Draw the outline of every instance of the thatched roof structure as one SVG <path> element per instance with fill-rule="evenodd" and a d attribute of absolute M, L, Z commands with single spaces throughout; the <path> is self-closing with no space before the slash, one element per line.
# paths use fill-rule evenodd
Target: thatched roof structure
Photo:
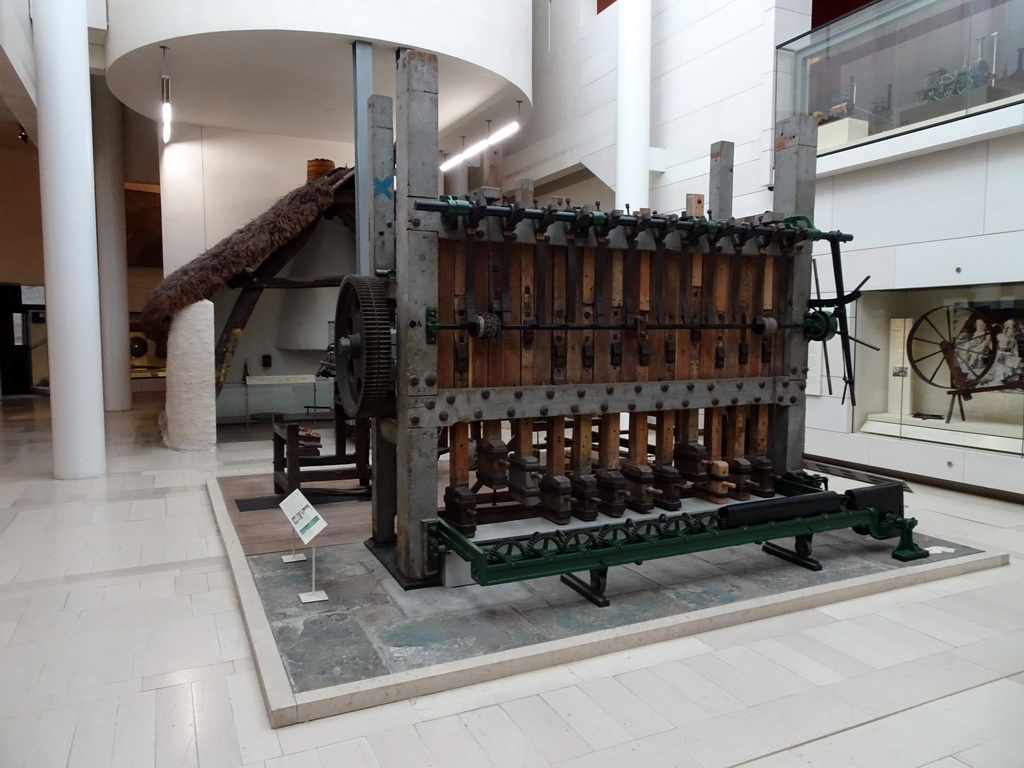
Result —
<path fill-rule="evenodd" d="M 285 195 L 266 211 L 166 277 L 153 291 L 141 317 L 141 324 L 148 337 L 159 342 L 165 341 L 175 314 L 194 303 L 211 298 L 233 277 L 257 266 L 272 253 L 291 241 L 336 203 L 338 189 L 353 177 L 352 169 L 339 168 L 326 176 L 307 183 Z"/>

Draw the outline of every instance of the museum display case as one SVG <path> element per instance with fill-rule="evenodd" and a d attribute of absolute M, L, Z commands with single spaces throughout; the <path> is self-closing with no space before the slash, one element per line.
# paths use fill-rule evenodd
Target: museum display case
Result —
<path fill-rule="evenodd" d="M 857 336 L 881 347 L 881 351 L 859 350 L 856 358 L 857 402 L 853 415 L 854 431 L 1020 455 L 1024 455 L 1024 298 L 1024 283 L 864 293 L 857 306 Z"/>
<path fill-rule="evenodd" d="M 1024 101 L 1024 0 L 882 0 L 778 46 L 777 52 L 777 120 L 797 114 L 812 114 L 819 121 L 819 154 Z"/>

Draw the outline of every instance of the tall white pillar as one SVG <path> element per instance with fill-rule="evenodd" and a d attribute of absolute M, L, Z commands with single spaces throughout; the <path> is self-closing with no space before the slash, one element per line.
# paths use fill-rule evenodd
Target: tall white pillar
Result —
<path fill-rule="evenodd" d="M 616 4 L 618 16 L 617 40 L 616 173 L 616 208 L 624 209 L 628 203 L 632 210 L 649 207 L 651 44 L 651 0 L 619 0 Z"/>
<path fill-rule="evenodd" d="M 93 111 L 97 238 L 99 261 L 100 319 L 102 350 L 104 404 L 107 411 L 126 411 L 132 408 L 131 377 L 131 361 L 129 349 L 129 319 L 123 167 L 121 105 L 111 93 L 104 77 L 92 77 L 92 107 Z"/>
<path fill-rule="evenodd" d="M 103 407 L 96 230 L 86 0 L 37 0 L 33 4 L 33 33 L 35 53 L 41 201 L 47 312 L 54 475 L 59 479 L 95 477 L 106 473 L 104 411 Z"/>

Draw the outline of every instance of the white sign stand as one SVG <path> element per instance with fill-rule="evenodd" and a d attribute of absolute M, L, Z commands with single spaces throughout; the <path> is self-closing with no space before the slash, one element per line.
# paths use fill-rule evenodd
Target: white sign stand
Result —
<path fill-rule="evenodd" d="M 318 591 L 316 588 L 316 547 L 313 545 L 311 558 L 312 560 L 312 572 L 311 588 L 309 592 L 299 594 L 299 598 L 302 603 L 307 603 L 314 602 L 325 601 L 329 598 L 324 591 Z"/>
<path fill-rule="evenodd" d="M 307 559 L 304 554 L 295 554 L 294 539 L 295 533 L 299 536 L 304 544 L 308 544 L 326 527 L 326 523 L 315 509 L 297 488 L 285 499 L 279 505 L 293 527 L 293 550 L 291 555 L 282 556 L 283 562 L 294 562 Z M 329 598 L 324 591 L 316 589 L 316 549 L 315 544 L 312 548 L 312 575 L 311 588 L 309 592 L 299 594 L 299 598 L 302 603 L 324 601 Z"/>
<path fill-rule="evenodd" d="M 292 549 L 291 554 L 285 555 L 281 558 L 283 562 L 287 563 L 304 561 L 307 559 L 305 553 L 296 553 L 296 533 L 293 527 L 292 536 Z"/>

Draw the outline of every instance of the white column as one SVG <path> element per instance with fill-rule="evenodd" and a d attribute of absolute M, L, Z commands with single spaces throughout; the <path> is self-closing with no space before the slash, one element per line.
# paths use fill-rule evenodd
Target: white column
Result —
<path fill-rule="evenodd" d="M 167 353 L 166 442 L 169 447 L 185 451 L 212 451 L 216 444 L 216 399 L 214 382 L 215 338 L 213 305 L 205 300 L 177 314 L 172 324 Z M 165 276 L 206 250 L 202 128 L 196 126 L 174 123 L 171 143 L 161 146 L 160 167 L 163 265 Z"/>
<path fill-rule="evenodd" d="M 212 302 L 204 300 L 185 308 L 175 316 L 168 340 L 168 351 L 165 442 L 170 448 L 182 451 L 211 451 L 216 449 L 214 310 Z"/>
<path fill-rule="evenodd" d="M 651 73 L 651 0 L 618 0 L 616 6 L 618 17 L 617 57 L 616 154 L 616 208 L 623 209 L 628 203 L 633 211 L 649 206 L 650 95 Z"/>
<path fill-rule="evenodd" d="M 47 312 L 54 473 L 58 480 L 102 476 L 106 471 L 104 412 L 103 407 L 96 233 L 86 0 L 37 0 L 33 4 L 33 33 L 35 53 L 41 201 Z"/>
<path fill-rule="evenodd" d="M 99 261 L 100 317 L 105 408 L 109 411 L 126 411 L 132 408 L 131 377 L 131 361 L 129 349 L 129 320 L 122 139 L 121 105 L 111 93 L 104 77 L 92 77 L 92 105 L 93 111 L 97 238 Z"/>

